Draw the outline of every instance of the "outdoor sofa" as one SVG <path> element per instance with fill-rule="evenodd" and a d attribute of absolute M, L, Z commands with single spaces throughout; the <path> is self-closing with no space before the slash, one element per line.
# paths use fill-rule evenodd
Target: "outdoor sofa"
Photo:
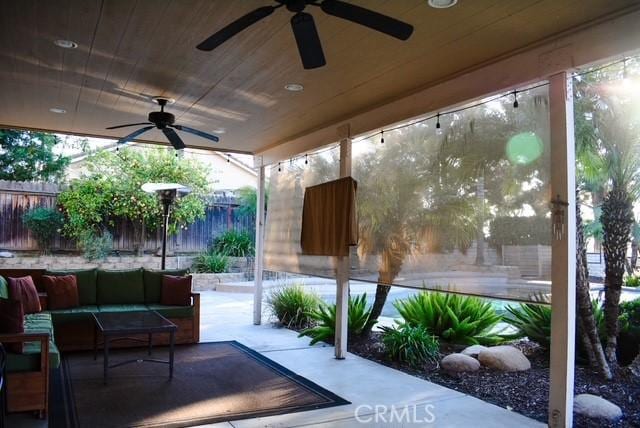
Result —
<path fill-rule="evenodd" d="M 110 270 L 93 269 L 69 271 L 48 271 L 44 269 L 0 269 L 0 276 L 7 278 L 32 277 L 39 294 L 42 312 L 24 315 L 24 334 L 0 334 L 0 342 L 5 344 L 19 342 L 23 343 L 22 353 L 9 352 L 7 360 L 7 408 L 8 412 L 36 411 L 44 418 L 48 409 L 49 370 L 58 368 L 60 364 L 60 352 L 93 349 L 96 330 L 92 313 L 155 310 L 178 326 L 175 338 L 175 344 L 199 343 L 200 295 L 192 292 L 190 306 L 160 305 L 163 275 L 183 276 L 187 272 L 183 270 L 154 271 L 140 268 L 129 270 Z M 80 306 L 67 309 L 47 309 L 47 298 L 42 282 L 42 275 L 76 275 Z M 121 347 L 140 346 L 140 342 L 133 340 L 114 341 L 111 347 Z M 168 335 L 153 335 L 153 345 L 168 345 Z M 0 297 L 7 298 L 6 282 L 0 279 Z M 100 347 L 102 342 L 100 335 L 97 339 Z M 144 334 L 139 340 L 148 339 Z"/>

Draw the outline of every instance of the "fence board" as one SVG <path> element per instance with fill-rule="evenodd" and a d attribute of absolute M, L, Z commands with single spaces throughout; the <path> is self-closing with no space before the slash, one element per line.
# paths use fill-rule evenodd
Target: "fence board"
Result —
<path fill-rule="evenodd" d="M 56 198 L 60 190 L 57 185 L 49 183 L 8 182 L 0 180 L 0 249 L 19 251 L 37 250 L 37 243 L 22 222 L 22 217 L 25 212 L 36 207 L 56 207 Z M 208 203 L 205 212 L 205 217 L 192 224 L 185 230 L 181 230 L 168 241 L 168 250 L 178 252 L 199 252 L 205 250 L 214 238 L 230 229 L 248 232 L 253 238 L 256 219 L 237 215 L 238 202 L 229 196 L 219 197 L 213 196 L 207 199 Z M 114 251 L 132 251 L 134 247 L 134 231 L 131 223 L 123 220 L 112 231 L 114 239 Z M 156 251 L 161 245 L 161 229 L 148 235 L 144 246 L 145 250 Z M 52 250 L 78 250 L 75 243 L 59 235 L 54 239 Z"/>

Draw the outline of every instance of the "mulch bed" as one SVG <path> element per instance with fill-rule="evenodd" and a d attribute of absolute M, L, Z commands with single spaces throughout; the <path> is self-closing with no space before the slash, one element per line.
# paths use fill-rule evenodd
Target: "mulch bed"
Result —
<path fill-rule="evenodd" d="M 549 357 L 542 349 L 526 341 L 520 341 L 512 344 L 523 351 L 531 362 L 532 368 L 525 372 L 503 372 L 482 368 L 477 372 L 452 375 L 442 370 L 435 364 L 427 366 L 421 371 L 400 363 L 388 360 L 384 353 L 379 334 L 374 332 L 369 339 L 350 342 L 349 350 L 352 353 L 429 381 L 467 394 L 546 423 L 547 421 L 549 385 Z M 598 395 L 616 404 L 622 408 L 624 415 L 623 419 L 613 424 L 578 417 L 574 419 L 574 427 L 596 427 L 601 428 L 640 427 L 640 380 L 625 369 L 619 369 L 614 380 L 609 382 L 603 380 L 593 371 L 585 367 L 577 366 L 575 373 L 575 394 L 587 393 Z M 463 348 L 443 347 L 442 351 L 443 355 L 459 351 Z"/>

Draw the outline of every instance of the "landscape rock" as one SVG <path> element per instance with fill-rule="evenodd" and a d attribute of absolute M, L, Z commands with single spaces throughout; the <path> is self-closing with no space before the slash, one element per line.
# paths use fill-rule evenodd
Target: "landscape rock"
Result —
<path fill-rule="evenodd" d="M 481 364 L 486 367 L 503 371 L 523 371 L 531 369 L 531 363 L 523 353 L 518 349 L 512 346 L 495 346 L 482 351 L 478 354 L 478 359 Z"/>
<path fill-rule="evenodd" d="M 480 352 L 484 350 L 488 349 L 488 347 L 481 345 L 471 345 L 463 350 L 461 353 L 468 356 L 472 357 L 477 358 Z"/>
<path fill-rule="evenodd" d="M 454 353 L 446 356 L 442 359 L 440 364 L 443 369 L 452 372 L 466 372 L 475 371 L 479 370 L 480 366 L 479 361 L 474 358 L 464 354 L 460 353 Z"/>
<path fill-rule="evenodd" d="M 621 418 L 623 414 L 621 408 L 607 400 L 598 396 L 590 394 L 579 394 L 574 399 L 574 411 L 576 414 L 596 419 L 602 419 L 610 422 L 614 422 Z"/>

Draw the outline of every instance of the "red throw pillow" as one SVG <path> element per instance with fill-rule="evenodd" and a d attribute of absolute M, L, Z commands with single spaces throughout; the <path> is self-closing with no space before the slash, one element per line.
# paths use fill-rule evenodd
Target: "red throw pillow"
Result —
<path fill-rule="evenodd" d="M 24 316 L 22 304 L 19 300 L 0 299 L 0 334 L 19 334 L 24 332 Z M 11 352 L 20 353 L 23 351 L 22 342 L 13 342 L 11 343 L 4 343 L 4 348 Z"/>
<path fill-rule="evenodd" d="M 31 276 L 27 276 L 19 278 L 8 278 L 8 283 L 9 297 L 14 300 L 18 300 L 22 303 L 24 314 L 29 314 L 41 312 L 41 307 L 37 290 L 35 285 Z"/>
<path fill-rule="evenodd" d="M 55 276 L 51 276 L 43 275 L 42 282 L 47 294 L 48 304 L 48 309 L 65 309 L 77 307 L 79 306 L 79 296 L 77 284 L 77 279 L 75 275 Z"/>
<path fill-rule="evenodd" d="M 191 275 L 182 277 L 178 276 L 163 275 L 162 281 L 161 304 L 166 305 L 171 305 L 188 306 L 192 303 L 190 298 L 191 292 L 192 279 Z"/>

